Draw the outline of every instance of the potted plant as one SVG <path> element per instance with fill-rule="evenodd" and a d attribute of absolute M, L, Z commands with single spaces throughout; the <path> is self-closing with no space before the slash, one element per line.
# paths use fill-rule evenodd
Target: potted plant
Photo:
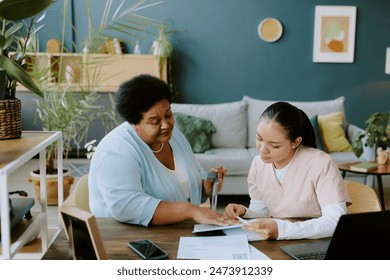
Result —
<path fill-rule="evenodd" d="M 171 35 L 177 32 L 180 32 L 181 30 L 168 29 L 168 26 L 165 20 L 160 27 L 158 36 L 153 42 L 149 52 L 152 54 L 157 55 L 159 59 L 160 72 L 162 72 L 164 66 L 167 64 L 168 74 L 167 81 L 169 85 L 172 92 L 174 92 L 173 84 L 172 79 L 172 62 L 173 48 L 170 39 Z"/>
<path fill-rule="evenodd" d="M 0 88 L 0 140 L 20 138 L 22 129 L 21 112 L 21 101 L 15 96 L 17 84 L 21 84 L 34 93 L 42 97 L 42 93 L 31 78 L 26 71 L 26 65 L 24 62 L 26 50 L 31 41 L 31 37 L 43 26 L 35 26 L 43 19 L 44 15 L 40 17 L 36 16 L 53 3 L 53 0 L 4 0 L 0 2 L 0 20 L 1 24 L 0 31 L 0 67 L 2 70 L 0 73 L 0 79 L 1 83 Z M 26 27 L 26 32 L 22 41 L 19 36 L 23 27 Z"/>
<path fill-rule="evenodd" d="M 63 157 L 68 158 L 72 143 L 78 145 L 85 139 L 90 123 L 96 118 L 97 112 L 100 108 L 94 105 L 98 97 L 97 92 L 90 92 L 86 94 L 76 92 L 71 86 L 54 84 L 47 81 L 39 86 L 41 86 L 44 98 L 36 99 L 37 107 L 36 115 L 39 119 L 43 130 L 48 131 L 61 131 L 63 136 L 64 153 Z M 56 162 L 55 158 L 58 157 L 54 143 L 46 149 L 47 191 L 48 195 L 47 199 L 48 205 L 58 205 L 58 186 Z M 65 168 L 63 178 L 64 194 L 64 198 L 68 197 L 71 186 L 74 182 L 74 178 Z M 39 200 L 40 198 L 40 183 L 39 170 L 35 170 L 30 173 L 29 181 L 34 183 L 34 189 Z"/>
<path fill-rule="evenodd" d="M 379 147 L 378 158 L 378 163 L 384 163 L 388 160 L 388 155 L 387 148 L 390 142 L 390 114 L 386 112 L 376 112 L 367 119 L 365 123 L 366 127 L 365 132 L 359 136 L 353 144 L 353 151 L 358 158 L 363 152 L 363 145 L 367 146 L 371 148 L 375 147 L 376 151 Z M 363 142 L 363 137 L 365 140 L 364 145 Z"/>

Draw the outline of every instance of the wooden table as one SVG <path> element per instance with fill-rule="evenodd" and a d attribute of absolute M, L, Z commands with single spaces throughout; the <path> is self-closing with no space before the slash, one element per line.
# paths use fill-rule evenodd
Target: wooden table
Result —
<path fill-rule="evenodd" d="M 144 239 L 149 239 L 154 242 L 169 254 L 168 259 L 175 260 L 177 255 L 180 236 L 200 236 L 192 233 L 194 222 L 189 221 L 167 226 L 151 226 L 147 227 L 120 223 L 112 218 L 97 218 L 97 221 L 107 255 L 109 260 L 141 260 L 132 250 L 127 247 L 127 242 Z M 283 260 L 293 259 L 279 248 L 283 245 L 306 242 L 315 242 L 320 240 L 308 240 L 281 241 L 271 240 L 273 241 L 258 241 L 249 243 L 272 259 Z M 64 260 L 72 258 L 70 254 L 69 245 L 64 232 L 62 231 L 42 258 L 44 260 Z"/>
<path fill-rule="evenodd" d="M 366 171 L 359 171 L 351 170 L 351 166 L 358 163 L 360 162 L 354 162 L 350 163 L 338 164 L 339 170 L 343 171 L 342 172 L 342 176 L 344 179 L 346 172 L 369 175 L 376 175 L 378 184 L 378 193 L 380 200 L 381 205 L 383 210 L 385 210 L 385 206 L 383 188 L 382 175 L 390 175 L 390 164 L 378 164 L 378 168 L 374 170 Z M 371 162 L 375 163 L 377 162 L 373 161 Z"/>

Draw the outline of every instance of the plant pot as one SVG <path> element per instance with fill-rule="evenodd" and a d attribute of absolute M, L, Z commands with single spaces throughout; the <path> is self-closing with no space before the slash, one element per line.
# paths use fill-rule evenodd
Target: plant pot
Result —
<path fill-rule="evenodd" d="M 380 164 L 386 164 L 388 162 L 389 158 L 389 151 L 385 150 L 379 150 L 378 152 L 377 159 L 377 163 Z"/>
<path fill-rule="evenodd" d="M 21 103 L 20 99 L 16 98 L 12 99 L 8 99 L 0 100 L 0 140 L 12 139 L 21 138 L 22 132 L 22 122 Z"/>
<path fill-rule="evenodd" d="M 46 175 L 47 197 L 47 205 L 58 205 L 58 175 Z M 74 177 L 68 172 L 63 173 L 63 193 L 64 201 L 68 197 L 71 186 L 74 182 Z M 34 183 L 34 188 L 35 194 L 39 203 L 41 203 L 40 188 L 40 175 L 31 171 L 28 181 Z"/>

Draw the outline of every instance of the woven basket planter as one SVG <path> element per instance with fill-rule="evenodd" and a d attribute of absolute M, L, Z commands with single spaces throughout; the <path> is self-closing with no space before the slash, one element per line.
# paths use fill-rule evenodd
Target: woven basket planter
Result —
<path fill-rule="evenodd" d="M 14 99 L 8 99 L 0 100 L 0 140 L 20 138 L 22 133 L 22 128 L 21 105 L 21 101 L 16 98 Z"/>

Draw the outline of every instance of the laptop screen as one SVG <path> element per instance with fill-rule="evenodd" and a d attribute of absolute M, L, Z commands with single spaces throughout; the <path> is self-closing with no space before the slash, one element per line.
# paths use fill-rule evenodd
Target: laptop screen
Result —
<path fill-rule="evenodd" d="M 360 213 L 344 215 L 340 218 L 328 248 L 325 259 L 342 260 L 390 260 L 390 251 L 387 249 L 390 248 L 390 211 L 381 211 L 377 212 Z"/>
<path fill-rule="evenodd" d="M 350 214 L 341 216 L 339 220 L 334 233 L 330 241 L 321 239 L 316 242 L 304 242 L 297 244 L 283 246 L 280 248 L 296 259 L 318 259 L 341 260 L 390 260 L 390 251 L 386 248 L 390 248 L 390 211 L 373 212 Z"/>

